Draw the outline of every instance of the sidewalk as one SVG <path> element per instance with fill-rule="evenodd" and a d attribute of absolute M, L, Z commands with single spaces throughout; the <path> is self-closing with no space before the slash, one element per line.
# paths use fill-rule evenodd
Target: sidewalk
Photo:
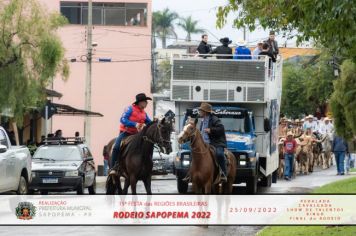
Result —
<path fill-rule="evenodd" d="M 152 181 L 169 180 L 174 180 L 176 179 L 175 175 L 171 174 L 166 174 L 168 175 L 153 175 L 152 177 Z M 108 176 L 98 176 L 97 175 L 96 180 L 97 187 L 101 187 L 105 186 L 106 181 L 107 177 Z M 123 180 L 121 177 L 121 181 L 123 182 Z"/>

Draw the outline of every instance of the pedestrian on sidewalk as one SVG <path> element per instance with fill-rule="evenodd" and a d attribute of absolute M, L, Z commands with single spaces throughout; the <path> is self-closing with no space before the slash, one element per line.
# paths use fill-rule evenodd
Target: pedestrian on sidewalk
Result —
<path fill-rule="evenodd" d="M 332 152 L 334 153 L 337 167 L 337 175 L 344 175 L 345 172 L 344 167 L 345 156 L 348 151 L 348 145 L 346 141 L 341 137 L 337 135 L 335 135 L 332 145 Z"/>
<path fill-rule="evenodd" d="M 108 163 L 109 161 L 109 151 L 107 145 L 105 145 L 103 149 L 104 165 L 104 176 L 107 176 L 109 167 Z"/>
<path fill-rule="evenodd" d="M 297 142 L 295 140 L 293 136 L 293 133 L 289 131 L 287 134 L 287 138 L 284 142 L 284 150 L 285 156 L 284 154 L 285 162 L 285 167 L 284 172 L 285 180 L 291 180 L 292 175 L 293 171 L 294 158 L 297 146 Z"/>

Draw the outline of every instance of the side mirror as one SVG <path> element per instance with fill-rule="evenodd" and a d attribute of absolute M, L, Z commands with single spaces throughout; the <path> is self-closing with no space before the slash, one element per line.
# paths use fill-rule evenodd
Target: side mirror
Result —
<path fill-rule="evenodd" d="M 264 130 L 266 133 L 270 131 L 271 131 L 271 127 L 270 120 L 267 118 L 265 118 L 264 121 Z"/>
<path fill-rule="evenodd" d="M 7 146 L 3 145 L 0 145 L 0 153 L 4 153 L 7 152 L 7 148 L 8 150 Z"/>
<path fill-rule="evenodd" d="M 85 162 L 92 161 L 94 160 L 93 157 L 89 157 L 84 159 Z"/>

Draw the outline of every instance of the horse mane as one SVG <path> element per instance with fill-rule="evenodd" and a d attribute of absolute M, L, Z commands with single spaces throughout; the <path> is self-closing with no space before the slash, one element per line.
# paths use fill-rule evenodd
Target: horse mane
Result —
<path fill-rule="evenodd" d="M 153 125 L 158 123 L 158 121 L 154 121 L 152 122 L 151 122 L 144 127 L 142 131 L 141 131 L 136 134 L 132 135 L 132 138 L 128 146 L 131 150 L 131 148 L 134 150 L 141 150 L 143 145 L 144 141 L 143 137 L 146 136 L 148 129 Z"/>

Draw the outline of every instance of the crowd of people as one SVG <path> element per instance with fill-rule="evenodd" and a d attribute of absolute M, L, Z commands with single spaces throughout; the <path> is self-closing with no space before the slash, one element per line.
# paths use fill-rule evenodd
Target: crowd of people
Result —
<path fill-rule="evenodd" d="M 313 171 L 314 164 L 326 169 L 332 165 L 334 157 L 337 168 L 337 175 L 342 175 L 349 173 L 350 168 L 353 168 L 356 156 L 356 138 L 347 142 L 347 141 L 336 134 L 331 117 L 314 117 L 313 115 L 309 115 L 302 119 L 296 119 L 294 120 L 283 117 L 280 121 L 279 132 L 280 158 L 280 166 L 279 170 L 280 176 L 287 180 L 291 180 L 292 176 L 296 176 L 297 169 L 302 173 L 307 174 Z"/>
<path fill-rule="evenodd" d="M 208 42 L 208 34 L 202 34 L 202 40 L 199 45 L 197 49 L 197 53 L 204 54 L 200 57 L 207 58 L 210 56 L 206 54 L 217 54 L 216 59 L 228 59 L 247 60 L 265 58 L 262 56 L 267 56 L 270 58 L 270 62 L 276 62 L 279 51 L 278 44 L 275 38 L 275 31 L 270 31 L 268 40 L 263 41 L 259 41 L 256 46 L 252 53 L 247 46 L 247 42 L 241 38 L 237 42 L 237 46 L 233 54 L 233 49 L 228 46 L 233 42 L 227 37 L 220 39 L 221 45 L 213 49 L 211 45 Z M 272 63 L 270 63 L 271 68 Z"/>

